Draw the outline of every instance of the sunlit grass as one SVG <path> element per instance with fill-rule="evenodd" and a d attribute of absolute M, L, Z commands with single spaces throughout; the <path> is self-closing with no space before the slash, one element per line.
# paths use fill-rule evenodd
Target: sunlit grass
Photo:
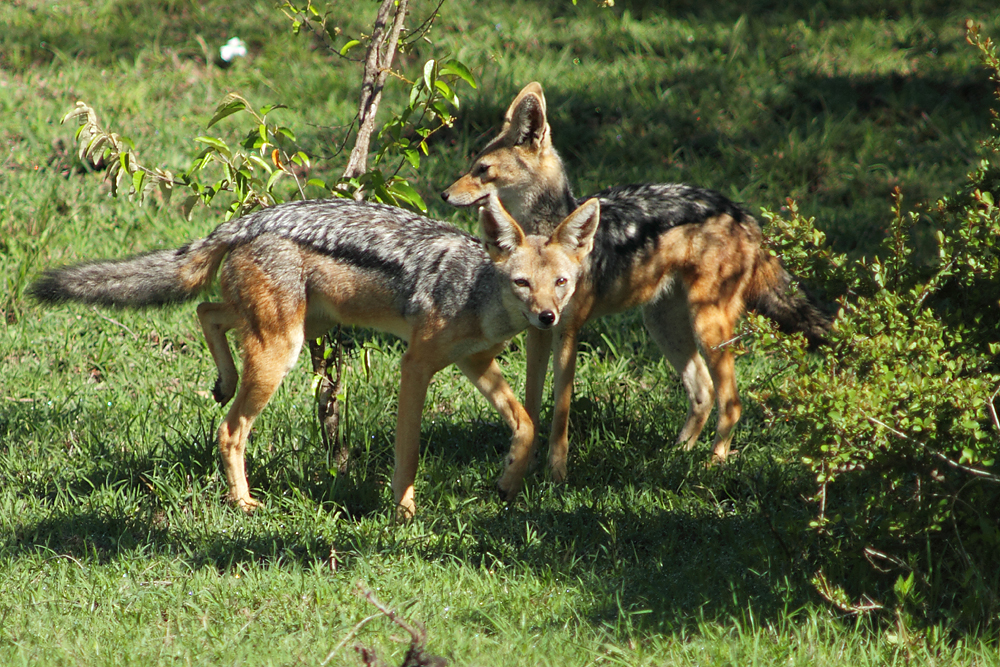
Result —
<path fill-rule="evenodd" d="M 317 435 L 306 359 L 300 360 L 256 425 L 247 454 L 250 483 L 265 505 L 249 517 L 226 505 L 213 435 L 224 412 L 209 397 L 215 372 L 190 305 L 135 313 L 70 306 L 42 309 L 22 296 L 30 278 L 48 266 L 179 245 L 214 228 L 221 214 L 201 209 L 184 221 L 177 201 L 136 204 L 108 198 L 101 174 L 80 173 L 73 159 L 73 129 L 57 123 L 79 98 L 96 107 L 111 128 L 131 137 L 145 162 L 186 169 L 215 106 L 227 92 L 239 91 L 257 104 L 284 102 L 281 118 L 315 159 L 312 174 L 328 179 L 343 167 L 338 140 L 356 110 L 358 68 L 293 35 L 270 3 L 106 2 L 21 2 L 0 7 L 0 330 L 0 662 L 7 664 L 319 664 L 373 608 L 353 593 L 357 580 L 428 629 L 430 651 L 462 665 L 997 664 L 994 638 L 949 628 L 913 628 L 894 616 L 891 581 L 869 571 L 850 574 L 889 611 L 860 622 L 821 600 L 809 578 L 826 563 L 807 527 L 813 482 L 788 455 L 787 433 L 749 400 L 735 440 L 742 455 L 724 469 L 705 469 L 710 429 L 692 453 L 671 445 L 687 411 L 679 381 L 647 339 L 634 313 L 598 322 L 584 333 L 571 430 L 570 480 L 555 486 L 541 465 L 516 503 L 507 508 L 493 493 L 508 435 L 500 420 L 453 368 L 437 375 L 425 411 L 416 521 L 394 526 L 389 486 L 400 345 L 387 337 L 349 330 L 343 432 L 354 456 L 351 472 L 340 475 Z M 973 15 L 995 36 L 1000 14 L 994 6 L 769 7 L 680 2 L 666 11 L 652 2 L 602 11 L 591 3 L 446 3 L 429 43 L 417 43 L 401 63 L 408 77 L 429 57 L 457 56 L 475 69 L 480 88 L 464 91 L 456 126 L 436 136 L 414 182 L 435 214 L 469 227 L 471 214 L 446 208 L 436 197 L 497 126 L 513 94 L 530 79 L 545 85 L 554 135 L 579 194 L 628 181 L 688 181 L 719 189 L 755 210 L 793 197 L 845 248 L 867 253 L 879 242 L 891 188 L 901 185 L 911 201 L 952 191 L 976 157 L 990 89 L 964 44 L 962 20 Z M 406 647 L 392 640 L 400 631 L 383 619 L 364 626 L 357 639 L 398 663 Z M 737 363 L 743 395 L 765 383 L 774 361 L 748 354 Z M 251 56 L 224 70 L 211 63 L 214 50 L 233 34 L 248 42 Z M 375 5 L 343 8 L 343 38 L 365 31 Z M 523 391 L 524 359 L 519 338 L 501 360 L 518 394 Z M 233 140 L 246 132 L 237 115 L 210 129 Z M 389 86 L 386 114 L 405 97 L 406 86 Z M 357 664 L 349 641 L 329 664 Z M 372 350 L 369 370 L 359 351 Z"/>

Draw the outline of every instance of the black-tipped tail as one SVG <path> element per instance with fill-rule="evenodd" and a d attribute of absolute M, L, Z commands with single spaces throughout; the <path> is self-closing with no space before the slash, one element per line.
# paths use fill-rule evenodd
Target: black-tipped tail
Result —
<path fill-rule="evenodd" d="M 779 330 L 785 333 L 802 333 L 806 338 L 810 350 L 827 343 L 826 335 L 832 324 L 831 318 L 816 306 L 804 292 L 792 283 L 792 278 L 774 257 L 767 257 L 758 268 L 756 285 L 747 301 L 747 307 L 754 310 L 775 322 Z"/>
<path fill-rule="evenodd" d="M 181 266 L 186 249 L 179 250 L 156 251 L 119 260 L 91 262 L 44 272 L 28 289 L 28 294 L 41 302 L 56 303 L 69 301 L 117 307 L 143 307 L 158 306 L 186 301 L 196 294 L 181 278 Z"/>

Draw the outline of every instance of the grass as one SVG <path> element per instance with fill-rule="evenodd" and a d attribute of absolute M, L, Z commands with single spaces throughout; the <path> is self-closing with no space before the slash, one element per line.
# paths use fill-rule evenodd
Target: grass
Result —
<path fill-rule="evenodd" d="M 507 437 L 497 417 L 452 368 L 435 378 L 425 413 L 416 521 L 391 525 L 391 445 L 400 345 L 387 337 L 350 331 L 344 433 L 355 454 L 352 472 L 338 475 L 316 432 L 308 372 L 301 361 L 254 428 L 248 462 L 251 487 L 266 504 L 251 517 L 225 506 L 213 435 L 223 413 L 208 396 L 215 374 L 190 306 L 138 313 L 64 307 L 43 310 L 22 296 L 37 271 L 56 264 L 179 245 L 217 225 L 220 213 L 200 209 L 186 222 L 173 204 L 111 200 L 98 175 L 74 170 L 71 129 L 57 122 L 78 98 L 95 106 L 110 127 L 132 137 L 146 162 L 184 170 L 217 102 L 237 90 L 259 105 L 283 101 L 282 122 L 292 127 L 323 178 L 339 173 L 338 136 L 354 114 L 358 69 L 289 33 L 287 21 L 266 2 L 250 2 L 237 13 L 225 2 L 23 1 L 0 5 L 0 10 L 0 219 L 0 660 L 5 664 L 319 664 L 373 608 L 353 592 L 362 580 L 385 602 L 427 626 L 430 651 L 461 665 L 999 664 L 993 630 L 913 625 L 893 612 L 895 574 L 847 571 L 841 583 L 856 600 L 865 591 L 890 610 L 859 621 L 823 601 L 809 581 L 814 571 L 839 567 L 834 556 L 818 552 L 810 532 L 812 482 L 789 456 L 788 435 L 750 400 L 736 438 L 743 455 L 725 469 L 706 470 L 707 443 L 686 454 L 670 446 L 687 410 L 678 380 L 654 351 L 634 313 L 599 321 L 585 333 L 573 413 L 570 481 L 557 487 L 539 469 L 516 504 L 505 508 L 491 492 Z M 869 254 L 880 239 L 891 189 L 899 184 L 912 202 L 949 193 L 961 183 L 987 125 L 990 87 L 962 36 L 963 19 L 975 17 L 989 34 L 1000 35 L 1000 13 L 992 3 L 669 3 L 619 3 L 615 9 L 520 1 L 446 4 L 428 43 L 416 44 L 401 63 L 410 76 L 427 57 L 457 56 L 474 68 L 481 85 L 465 92 L 455 127 L 438 135 L 414 182 L 437 216 L 468 226 L 469 214 L 445 208 L 435 195 L 460 173 L 523 83 L 539 79 L 545 86 L 554 135 L 581 194 L 621 181 L 683 181 L 714 187 L 756 209 L 795 197 L 843 249 Z M 398 664 L 405 649 L 383 618 L 361 628 L 357 639 Z M 251 56 L 227 69 L 205 64 L 206 54 L 235 34 L 250 44 Z M 747 354 L 737 365 L 743 395 L 764 383 L 776 361 Z M 370 3 L 342 11 L 343 40 L 364 30 L 375 9 Z M 502 360 L 517 393 L 523 388 L 523 356 L 517 339 Z M 214 129 L 232 139 L 244 131 L 237 115 Z M 329 664 L 358 664 L 348 640 Z M 399 106 L 406 90 L 390 88 L 384 108 Z M 371 348 L 370 373 L 360 356 Z"/>

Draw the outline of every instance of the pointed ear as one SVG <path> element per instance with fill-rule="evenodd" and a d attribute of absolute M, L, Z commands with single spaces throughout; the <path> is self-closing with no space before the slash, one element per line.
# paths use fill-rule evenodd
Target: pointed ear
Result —
<path fill-rule="evenodd" d="M 537 82 L 532 82 L 523 87 L 507 110 L 504 119 L 505 123 L 510 123 L 518 106 L 528 97 L 533 97 L 539 103 L 542 115 L 546 115 L 546 102 L 541 84 Z"/>
<path fill-rule="evenodd" d="M 480 236 L 484 242 L 488 253 L 493 261 L 500 261 L 523 244 L 525 235 L 522 229 L 518 224 L 506 211 L 495 194 L 491 192 L 486 204 L 479 208 L 479 226 Z"/>
<path fill-rule="evenodd" d="M 553 233 L 550 242 L 561 243 L 569 252 L 578 253 L 582 259 L 592 251 L 594 244 L 594 239 L 600 219 L 600 206 L 598 198 L 588 199 L 559 224 Z"/>
<path fill-rule="evenodd" d="M 549 139 L 549 128 L 546 115 L 546 104 L 541 85 L 536 82 L 532 82 L 523 88 L 511 104 L 505 115 L 503 133 L 508 135 L 513 145 L 521 145 L 531 142 L 540 145 Z"/>

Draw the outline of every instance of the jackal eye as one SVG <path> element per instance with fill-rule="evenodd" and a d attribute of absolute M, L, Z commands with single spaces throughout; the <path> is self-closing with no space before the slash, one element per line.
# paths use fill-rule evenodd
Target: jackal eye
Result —
<path fill-rule="evenodd" d="M 487 175 L 489 170 L 489 165 L 482 163 L 480 163 L 473 168 L 472 176 L 477 177 L 483 177 Z"/>
<path fill-rule="evenodd" d="M 530 287 L 530 284 L 528 280 L 524 278 L 517 278 L 512 281 L 517 287 L 526 288 Z"/>
<path fill-rule="evenodd" d="M 566 285 L 568 281 L 565 277 L 560 277 L 556 279 L 555 284 L 560 287 Z"/>

